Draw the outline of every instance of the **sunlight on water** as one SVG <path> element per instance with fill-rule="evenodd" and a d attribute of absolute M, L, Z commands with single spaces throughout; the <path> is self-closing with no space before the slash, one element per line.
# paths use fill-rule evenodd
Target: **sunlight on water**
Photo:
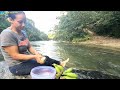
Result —
<path fill-rule="evenodd" d="M 56 53 L 57 49 L 55 46 L 55 43 L 57 42 L 53 41 L 34 41 L 36 42 L 31 42 L 31 43 L 37 51 L 43 54 L 44 55 L 46 55 L 54 59 L 61 60 L 61 58 L 57 56 L 59 55 Z M 38 46 L 37 47 L 37 45 L 38 45 Z"/>

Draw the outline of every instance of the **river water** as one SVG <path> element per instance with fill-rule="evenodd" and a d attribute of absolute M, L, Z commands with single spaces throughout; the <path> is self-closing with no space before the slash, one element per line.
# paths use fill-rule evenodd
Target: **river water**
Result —
<path fill-rule="evenodd" d="M 118 76 L 120 76 L 120 52 L 115 51 L 111 50 L 98 48 L 94 47 L 89 47 L 84 45 L 80 45 L 68 43 L 52 41 L 33 41 L 35 42 L 31 42 L 31 43 L 36 50 L 44 55 L 47 55 L 52 58 L 58 60 L 66 60 L 68 58 L 70 59 L 66 66 L 69 67 L 71 67 L 79 69 L 88 70 L 92 70 L 99 71 L 104 73 L 113 75 Z"/>
<path fill-rule="evenodd" d="M 83 70 L 90 70 L 103 72 L 103 73 L 112 75 L 117 76 L 119 76 L 120 78 L 120 52 L 110 50 L 106 49 L 97 48 L 95 47 L 91 47 L 83 45 L 74 44 L 61 42 L 51 41 L 31 41 L 32 46 L 39 52 L 43 54 L 43 55 L 47 55 L 52 58 L 60 61 L 61 60 L 66 60 L 68 58 L 70 59 L 68 63 L 66 65 L 67 67 L 71 67 Z M 0 60 L 3 60 L 2 54 L 0 57 Z"/>

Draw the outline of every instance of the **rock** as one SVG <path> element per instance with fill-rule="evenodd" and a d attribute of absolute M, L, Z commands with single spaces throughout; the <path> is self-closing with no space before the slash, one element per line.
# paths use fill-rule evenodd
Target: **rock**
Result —
<path fill-rule="evenodd" d="M 73 69 L 73 73 L 74 73 L 78 74 L 79 78 L 77 79 L 120 79 L 120 77 L 116 76 L 114 76 L 106 74 L 103 73 L 98 71 L 84 70 Z M 20 76 L 16 76 L 11 73 L 10 72 L 8 68 L 8 66 L 5 61 L 1 61 L 3 62 L 0 62 L 0 79 L 31 79 L 31 76 L 29 75 Z"/>
<path fill-rule="evenodd" d="M 31 79 L 31 76 L 30 75 L 18 76 L 12 74 L 9 70 L 8 66 L 5 61 L 1 61 L 3 62 L 0 62 L 0 79 Z"/>
<path fill-rule="evenodd" d="M 73 69 L 73 73 L 79 74 L 78 75 L 79 79 L 120 79 L 120 77 L 119 76 L 115 76 L 107 74 L 104 73 L 99 71 L 85 70 Z"/>

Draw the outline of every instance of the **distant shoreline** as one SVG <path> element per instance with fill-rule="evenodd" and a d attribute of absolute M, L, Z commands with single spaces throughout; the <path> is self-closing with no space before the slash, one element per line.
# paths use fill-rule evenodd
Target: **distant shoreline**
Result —
<path fill-rule="evenodd" d="M 109 49 L 117 51 L 120 51 L 120 39 L 116 39 L 108 37 L 98 36 L 94 36 L 92 39 L 84 42 L 79 42 L 79 44 L 85 45 L 89 46 L 102 48 Z"/>

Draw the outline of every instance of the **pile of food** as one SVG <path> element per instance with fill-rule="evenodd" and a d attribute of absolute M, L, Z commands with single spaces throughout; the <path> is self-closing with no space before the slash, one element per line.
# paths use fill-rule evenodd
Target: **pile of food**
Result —
<path fill-rule="evenodd" d="M 78 79 L 78 75 L 77 74 L 72 72 L 73 68 L 69 68 L 65 70 L 65 68 L 60 65 L 54 64 L 53 65 L 56 70 L 56 79 Z"/>

